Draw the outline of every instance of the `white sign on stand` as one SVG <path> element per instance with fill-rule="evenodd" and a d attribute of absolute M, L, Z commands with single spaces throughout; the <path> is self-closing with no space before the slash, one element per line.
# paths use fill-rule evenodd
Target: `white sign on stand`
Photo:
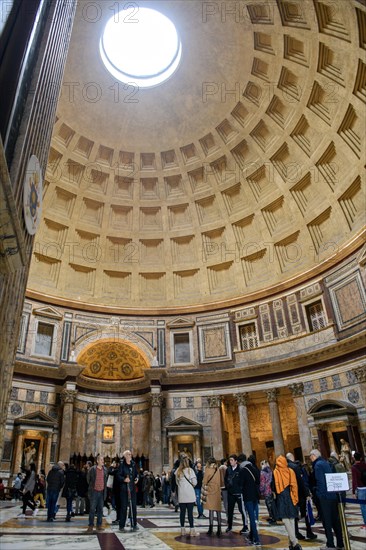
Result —
<path fill-rule="evenodd" d="M 349 491 L 349 483 L 347 473 L 329 473 L 325 474 L 327 489 L 328 492 L 334 492 Z"/>

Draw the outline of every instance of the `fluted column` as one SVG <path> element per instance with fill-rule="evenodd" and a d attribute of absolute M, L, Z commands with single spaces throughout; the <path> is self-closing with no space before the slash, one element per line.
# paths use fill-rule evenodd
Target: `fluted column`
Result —
<path fill-rule="evenodd" d="M 149 457 L 149 469 L 155 473 L 162 472 L 162 451 L 161 428 L 161 409 L 163 397 L 160 392 L 152 393 L 151 396 L 151 419 L 150 434 Z"/>
<path fill-rule="evenodd" d="M 199 436 L 195 436 L 194 441 L 194 460 L 196 460 L 199 458 L 203 459 L 201 451 L 200 438 Z"/>
<path fill-rule="evenodd" d="M 278 398 L 279 392 L 278 388 L 273 388 L 266 391 L 269 407 L 271 420 L 275 454 L 276 456 L 285 454 L 283 435 L 281 425 L 279 413 L 278 402 Z"/>
<path fill-rule="evenodd" d="M 247 457 L 252 454 L 252 447 L 250 435 L 250 431 L 248 415 L 247 406 L 249 395 L 248 393 L 240 393 L 238 394 L 234 394 L 234 398 L 237 400 L 238 406 L 239 417 L 242 446 L 242 451 Z"/>
<path fill-rule="evenodd" d="M 63 403 L 62 422 L 59 451 L 59 460 L 65 462 L 69 462 L 71 453 L 71 445 L 73 430 L 72 432 L 73 416 L 73 405 L 77 394 L 77 390 L 70 389 L 64 388 L 61 393 L 61 402 Z"/>
<path fill-rule="evenodd" d="M 219 461 L 224 455 L 223 445 L 222 428 L 221 409 L 222 397 L 220 396 L 208 396 L 208 403 L 211 410 L 211 429 L 212 451 L 214 457 Z"/>
<path fill-rule="evenodd" d="M 122 423 L 121 447 L 121 454 L 125 450 L 130 449 L 133 453 L 132 444 L 132 404 L 125 404 L 121 405 Z"/>
<path fill-rule="evenodd" d="M 44 459 L 43 466 L 43 467 L 47 473 L 51 465 L 50 464 L 51 451 L 52 441 L 52 433 L 47 433 L 46 432 L 44 441 L 45 441 Z"/>
<path fill-rule="evenodd" d="M 360 388 L 361 395 L 362 401 L 363 406 L 366 408 L 366 364 L 353 370 L 353 372 L 355 375 Z"/>
<path fill-rule="evenodd" d="M 18 429 L 16 433 L 15 453 L 14 454 L 15 457 L 14 462 L 14 472 L 17 473 L 21 471 L 22 459 L 23 455 L 24 439 L 24 430 Z"/>
<path fill-rule="evenodd" d="M 169 465 L 173 465 L 173 464 L 175 460 L 173 446 L 173 440 L 172 436 L 168 436 L 168 449 Z"/>
<path fill-rule="evenodd" d="M 86 435 L 86 453 L 87 455 L 91 454 L 96 455 L 97 430 L 97 414 L 99 407 L 99 405 L 93 402 L 89 402 L 87 405 L 87 412 Z"/>
<path fill-rule="evenodd" d="M 294 383 L 288 386 L 292 394 L 296 410 L 297 422 L 298 424 L 299 436 L 303 454 L 304 457 L 309 455 L 312 448 L 312 440 L 311 433 L 308 422 L 306 407 L 304 397 L 304 387 L 303 383 Z"/>

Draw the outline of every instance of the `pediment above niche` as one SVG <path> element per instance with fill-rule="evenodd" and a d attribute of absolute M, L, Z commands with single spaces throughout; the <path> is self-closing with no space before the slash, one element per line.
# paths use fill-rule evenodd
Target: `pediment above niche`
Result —
<path fill-rule="evenodd" d="M 43 317 L 45 317 L 56 320 L 61 320 L 63 319 L 63 315 L 53 307 L 47 306 L 48 307 L 44 307 L 33 309 L 33 315 Z"/>
<path fill-rule="evenodd" d="M 191 328 L 195 325 L 195 321 L 191 319 L 184 318 L 182 317 L 178 317 L 173 320 L 166 325 L 168 329 L 187 328 Z"/>
<path fill-rule="evenodd" d="M 185 417 L 181 416 L 170 423 L 166 425 L 166 428 L 181 427 L 183 426 L 189 428 L 202 428 L 202 425 L 197 422 L 194 421 Z"/>
<path fill-rule="evenodd" d="M 41 411 L 36 411 L 15 419 L 14 424 L 19 425 L 19 424 L 23 425 L 25 424 L 36 427 L 42 426 L 53 425 L 55 424 L 55 419 L 51 417 L 45 413 Z"/>

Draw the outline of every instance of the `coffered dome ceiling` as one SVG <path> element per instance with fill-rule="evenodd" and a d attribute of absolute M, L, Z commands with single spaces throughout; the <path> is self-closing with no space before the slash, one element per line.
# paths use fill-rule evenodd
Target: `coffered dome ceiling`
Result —
<path fill-rule="evenodd" d="M 291 285 L 319 273 L 358 244 L 364 224 L 365 105 L 366 93 L 366 11 L 362 2 L 285 1 L 255 2 L 148 1 L 148 6 L 157 8 L 174 22 L 182 42 L 182 60 L 175 74 L 166 82 L 149 90 L 121 83 L 109 74 L 99 56 L 99 38 L 117 3 L 106 1 L 97 3 L 79 0 L 45 178 L 43 220 L 37 235 L 28 286 L 28 295 L 79 307 L 125 311 L 157 312 L 208 308 L 240 303 Z"/>

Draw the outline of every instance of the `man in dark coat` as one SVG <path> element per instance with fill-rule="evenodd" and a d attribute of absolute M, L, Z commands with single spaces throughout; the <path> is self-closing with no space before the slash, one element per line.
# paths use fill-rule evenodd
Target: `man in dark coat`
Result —
<path fill-rule="evenodd" d="M 121 506 L 119 526 L 119 532 L 125 532 L 125 527 L 128 509 L 130 508 L 132 527 L 133 532 L 138 530 L 137 521 L 136 494 L 136 485 L 138 481 L 138 474 L 135 463 L 132 459 L 132 455 L 131 451 L 127 450 L 123 453 L 121 462 L 119 466 L 117 474 L 120 490 L 120 498 Z"/>
<path fill-rule="evenodd" d="M 259 497 L 260 471 L 243 455 L 243 459 L 240 465 L 243 477 L 243 487 L 242 491 L 244 503 L 249 516 L 250 527 L 249 538 L 250 542 L 254 545 L 259 546 L 260 542 L 255 517 L 255 509 L 258 503 Z"/>
<path fill-rule="evenodd" d="M 65 479 L 64 476 L 64 466 L 63 462 L 59 462 L 53 466 L 49 472 L 46 479 L 47 483 L 47 522 L 53 522 L 55 517 L 56 511 L 56 506 L 59 494 L 64 484 Z"/>
<path fill-rule="evenodd" d="M 324 527 L 326 538 L 326 546 L 320 550 L 327 550 L 330 548 L 335 548 L 334 542 L 333 531 L 336 537 L 337 548 L 344 548 L 343 538 L 337 503 L 336 494 L 327 490 L 326 479 L 325 474 L 332 473 L 331 465 L 324 459 L 322 457 L 318 449 L 313 449 L 310 453 L 310 459 L 313 464 L 316 485 L 314 489 L 316 492 L 321 510 L 323 527 Z"/>
<path fill-rule="evenodd" d="M 286 457 L 289 468 L 293 470 L 295 474 L 298 487 L 298 492 L 300 513 L 301 517 L 305 517 L 306 531 L 306 539 L 313 540 L 317 539 L 317 535 L 313 533 L 306 512 L 306 508 L 307 498 L 310 497 L 310 492 L 305 483 L 303 478 L 301 465 L 296 462 L 292 453 L 287 453 Z M 300 533 L 298 524 L 299 522 L 298 518 L 295 518 L 295 530 L 296 536 L 298 540 L 304 540 L 305 536 Z"/>
<path fill-rule="evenodd" d="M 243 479 L 242 470 L 239 466 L 236 453 L 229 456 L 229 465 L 225 474 L 225 486 L 228 492 L 228 520 L 227 518 L 228 526 L 225 532 L 229 532 L 232 530 L 234 510 L 235 504 L 238 504 L 239 511 L 242 517 L 243 527 L 241 533 L 247 532 L 247 527 L 245 521 L 245 516 L 243 506 L 243 498 L 242 494 L 243 488 Z"/>

